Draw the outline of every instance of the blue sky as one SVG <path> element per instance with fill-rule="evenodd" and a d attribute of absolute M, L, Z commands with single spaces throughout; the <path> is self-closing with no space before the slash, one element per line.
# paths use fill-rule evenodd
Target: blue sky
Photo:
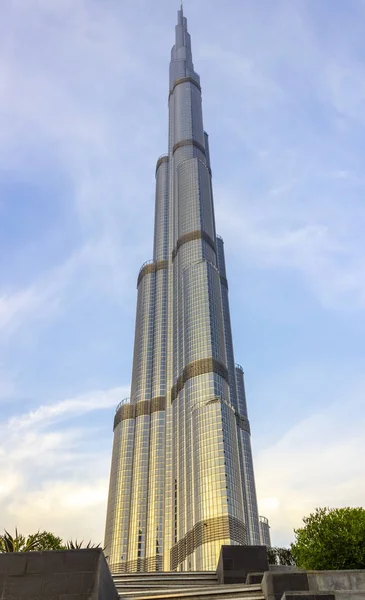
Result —
<path fill-rule="evenodd" d="M 155 162 L 167 149 L 168 64 L 178 6 L 166 0 L 3 0 L 0 27 L 0 496 L 0 528 L 17 526 L 26 532 L 47 528 L 64 537 L 103 540 L 114 406 L 129 393 L 133 341 L 137 275 L 140 265 L 152 255 Z M 364 251 L 365 43 L 363 35 L 364 0 L 283 0 L 229 0 L 186 0 L 185 8 L 193 43 L 194 64 L 202 79 L 205 127 L 210 135 L 217 228 L 225 242 L 236 359 L 245 369 L 260 511 L 271 519 L 273 543 L 289 544 L 302 517 L 317 506 L 361 505 L 364 497 L 365 411 L 365 266 Z"/>

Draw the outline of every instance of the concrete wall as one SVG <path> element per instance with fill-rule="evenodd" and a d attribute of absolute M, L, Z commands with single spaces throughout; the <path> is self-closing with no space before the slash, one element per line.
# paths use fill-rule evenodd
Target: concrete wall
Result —
<path fill-rule="evenodd" d="M 297 597 L 303 600 L 365 600 L 365 570 L 329 571 L 306 571 L 288 572 L 286 569 L 280 572 L 276 571 L 265 572 L 262 581 L 262 589 L 266 600 L 297 600 Z"/>
<path fill-rule="evenodd" d="M 269 569 L 266 546 L 229 546 L 223 545 L 221 549 L 220 555 L 217 567 L 217 576 L 219 584 L 245 583 L 248 573 L 263 573 Z"/>
<path fill-rule="evenodd" d="M 315 591 L 324 591 L 328 590 L 341 591 L 355 591 L 363 593 L 363 600 L 365 599 L 365 570 L 346 570 L 342 571 L 307 571 L 309 589 Z"/>
<path fill-rule="evenodd" d="M 0 599 L 5 600 L 118 600 L 118 595 L 109 571 L 105 558 L 101 549 L 20 553 L 10 553 L 0 554 Z"/>

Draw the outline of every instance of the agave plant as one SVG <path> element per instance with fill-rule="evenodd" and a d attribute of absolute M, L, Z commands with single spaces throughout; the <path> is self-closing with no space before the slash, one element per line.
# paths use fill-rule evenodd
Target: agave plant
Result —
<path fill-rule="evenodd" d="M 15 552 L 28 552 L 37 551 L 39 548 L 39 543 L 38 534 L 34 534 L 30 536 L 26 537 L 19 533 L 18 532 L 17 527 L 15 530 L 15 536 L 13 536 L 6 530 L 4 530 L 4 534 L 0 536 L 0 553 Z"/>
<path fill-rule="evenodd" d="M 11 552 L 26 552 L 50 550 L 64 550 L 93 549 L 101 548 L 100 544 L 94 544 L 91 540 L 86 544 L 82 541 L 72 540 L 68 541 L 66 545 L 62 542 L 62 539 L 47 531 L 39 532 L 32 534 L 27 537 L 19 533 L 17 529 L 15 529 L 15 536 L 11 535 L 7 530 L 4 530 L 4 534 L 0 536 L 0 553 Z"/>
<path fill-rule="evenodd" d="M 100 544 L 94 544 L 94 543 L 90 541 L 85 545 L 84 546 L 84 541 L 78 542 L 80 541 L 75 540 L 75 541 L 71 540 L 69 541 L 68 541 L 66 545 L 66 549 L 71 550 L 86 549 L 90 549 L 94 548 L 95 549 L 100 548 Z"/>

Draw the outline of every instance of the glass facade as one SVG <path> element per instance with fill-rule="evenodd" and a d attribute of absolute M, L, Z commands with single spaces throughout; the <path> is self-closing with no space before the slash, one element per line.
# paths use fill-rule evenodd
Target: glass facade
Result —
<path fill-rule="evenodd" d="M 264 545 L 268 547 L 271 547 L 271 543 L 270 528 L 268 519 L 265 517 L 261 516 L 259 517 L 260 533 L 260 541 L 261 545 Z"/>
<path fill-rule="evenodd" d="M 106 552 L 112 572 L 216 570 L 221 545 L 260 544 L 260 532 L 243 372 L 234 360 L 223 240 L 216 235 L 208 138 L 203 126 L 200 80 L 193 67 L 190 38 L 185 17 L 180 9 L 170 66 L 168 154 L 158 160 L 156 170 L 156 192 L 153 260 L 143 265 L 138 276 L 138 292 L 131 397 L 117 407 L 114 423 L 114 438 L 105 539 Z"/>

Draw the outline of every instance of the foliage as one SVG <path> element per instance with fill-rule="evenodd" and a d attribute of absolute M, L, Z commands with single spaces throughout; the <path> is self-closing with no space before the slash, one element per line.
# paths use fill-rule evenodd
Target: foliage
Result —
<path fill-rule="evenodd" d="M 79 542 L 76 539 L 75 541 L 69 540 L 66 545 L 66 549 L 71 550 L 75 550 L 85 548 L 83 549 L 87 549 L 96 548 L 94 549 L 100 548 L 100 544 L 95 544 L 90 541 L 85 546 L 83 541 Z"/>
<path fill-rule="evenodd" d="M 317 508 L 316 511 L 303 519 L 304 527 L 294 530 L 296 538 L 294 544 L 291 545 L 291 550 L 297 566 L 306 569 L 320 570 L 345 569 L 365 569 L 365 508 L 341 508 L 337 509 Z"/>
<path fill-rule="evenodd" d="M 96 548 L 100 548 L 100 544 L 94 544 L 90 541 L 85 545 L 83 541 L 79 542 L 70 540 L 65 545 L 61 538 L 56 536 L 50 532 L 44 531 L 31 534 L 27 537 L 21 534 L 15 528 L 15 536 L 12 536 L 9 532 L 5 530 L 3 535 L 0 535 L 0 553 L 9 552 L 29 552 L 55 550 L 74 550 L 83 548 L 87 549 Z"/>
<path fill-rule="evenodd" d="M 8 531 L 4 530 L 4 534 L 0 536 L 0 553 L 15 552 L 26 552 L 37 551 L 39 542 L 37 538 L 38 534 L 34 534 L 30 536 L 26 537 L 21 534 L 15 528 L 15 536 L 12 536 Z"/>
<path fill-rule="evenodd" d="M 274 565 L 295 566 L 295 562 L 290 548 L 276 547 L 267 547 L 268 558 L 269 564 Z"/>
<path fill-rule="evenodd" d="M 62 539 L 56 536 L 50 532 L 45 531 L 39 532 L 35 534 L 30 535 L 29 538 L 35 538 L 37 542 L 37 550 L 40 551 L 55 550 L 59 550 L 64 549 L 64 545 Z"/>

